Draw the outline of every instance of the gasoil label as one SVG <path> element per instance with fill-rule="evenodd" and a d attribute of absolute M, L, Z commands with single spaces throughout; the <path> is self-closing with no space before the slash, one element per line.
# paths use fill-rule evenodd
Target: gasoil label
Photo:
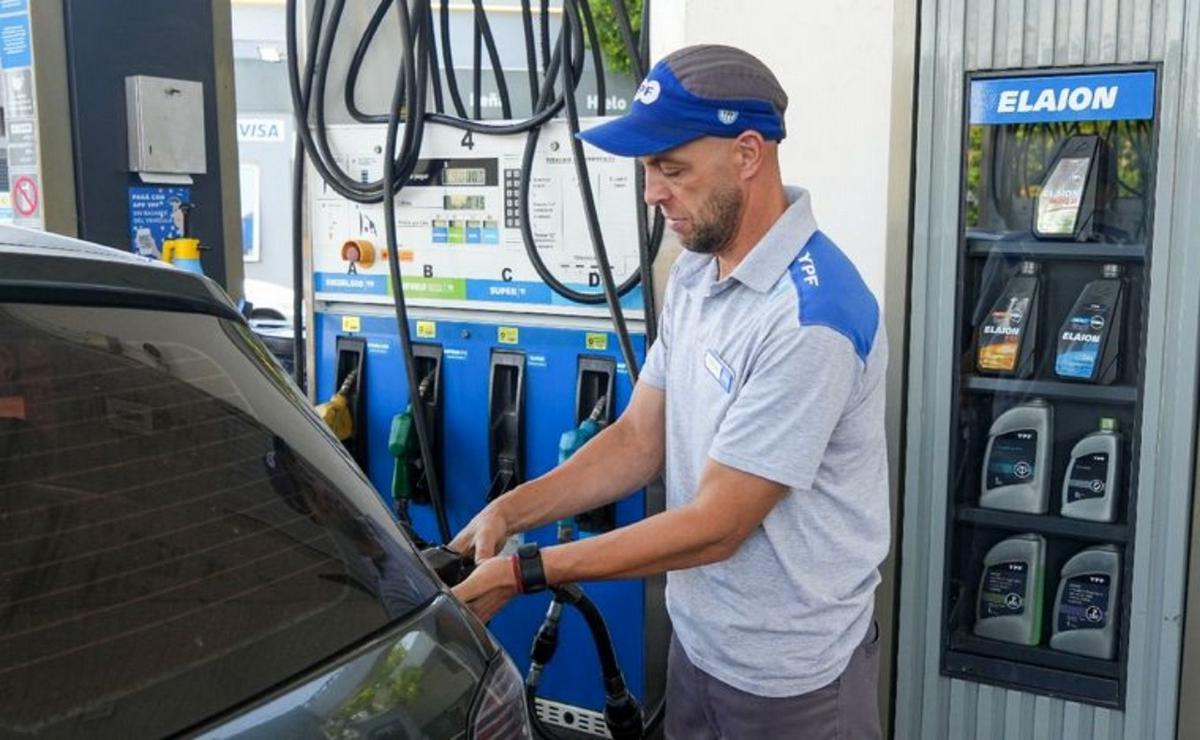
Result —
<path fill-rule="evenodd" d="M 1105 494 L 1109 463 L 1109 453 L 1095 453 L 1078 458 L 1072 466 L 1068 479 L 1067 494 L 1068 503 L 1089 499 L 1102 498 Z"/>
<path fill-rule="evenodd" d="M 987 489 L 1030 482 L 1036 473 L 1036 454 L 1038 433 L 1034 430 L 1020 430 L 999 435 L 995 438 L 987 462 Z"/>
<path fill-rule="evenodd" d="M 1111 311 L 1109 306 L 1102 304 L 1090 304 L 1067 320 L 1059 336 L 1058 349 L 1055 365 L 1055 373 L 1061 377 L 1084 379 L 1091 379 L 1095 372 L 1103 339 L 1106 333 Z"/>
<path fill-rule="evenodd" d="M 1016 370 L 1019 359 L 1019 351 L 1030 299 L 1026 296 L 1010 298 L 1006 305 L 992 311 L 982 327 L 977 360 L 979 370 L 1009 372 Z"/>
<path fill-rule="evenodd" d="M 1029 565 L 1022 561 L 1009 561 L 990 566 L 986 569 L 980 600 L 979 617 L 984 618 L 1003 616 L 1021 616 L 1024 612 Z"/>
<path fill-rule="evenodd" d="M 1091 574 L 1069 578 L 1065 584 L 1057 618 L 1057 629 L 1060 631 L 1086 629 L 1102 629 L 1107 623 L 1107 613 L 1111 584 L 1110 576 L 1106 574 Z"/>

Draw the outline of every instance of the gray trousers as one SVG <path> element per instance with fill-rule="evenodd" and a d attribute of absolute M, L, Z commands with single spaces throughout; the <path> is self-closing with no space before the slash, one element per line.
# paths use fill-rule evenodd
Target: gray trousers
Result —
<path fill-rule="evenodd" d="M 762 697 L 739 690 L 707 674 L 691 663 L 674 636 L 669 651 L 666 696 L 665 736 L 669 740 L 736 740 L 766 738 L 793 738 L 797 740 L 878 740 L 881 736 L 877 695 L 879 661 L 878 624 L 873 624 L 862 644 L 855 650 L 845 671 L 829 685 L 803 695 L 780 698 Z"/>

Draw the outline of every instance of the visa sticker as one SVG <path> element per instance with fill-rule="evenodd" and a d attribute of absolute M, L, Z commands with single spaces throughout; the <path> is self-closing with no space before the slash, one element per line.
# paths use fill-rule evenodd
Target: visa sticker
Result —
<path fill-rule="evenodd" d="M 720 385 L 726 393 L 730 392 L 732 388 L 734 377 L 732 370 L 729 367 L 713 350 L 707 350 L 704 361 L 706 369 L 709 373 Z"/>

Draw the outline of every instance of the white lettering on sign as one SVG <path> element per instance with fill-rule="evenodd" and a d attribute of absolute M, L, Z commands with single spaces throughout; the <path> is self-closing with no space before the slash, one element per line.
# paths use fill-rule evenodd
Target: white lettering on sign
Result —
<path fill-rule="evenodd" d="M 1050 88 L 1043 89 L 1031 102 L 1031 90 L 1002 90 L 998 96 L 996 109 L 998 113 L 1017 113 L 1101 110 L 1111 110 L 1116 106 L 1119 90 L 1117 84 L 1108 86 L 1063 88 L 1057 90 Z"/>
<path fill-rule="evenodd" d="M 283 142 L 285 138 L 285 118 L 254 118 L 238 117 L 237 124 L 239 141 L 268 142 Z"/>

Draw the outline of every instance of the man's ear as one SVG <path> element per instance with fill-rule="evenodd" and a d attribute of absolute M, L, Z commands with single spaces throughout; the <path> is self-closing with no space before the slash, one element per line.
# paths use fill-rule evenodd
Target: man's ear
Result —
<path fill-rule="evenodd" d="M 762 167 L 766 156 L 766 144 L 761 134 L 756 131 L 749 130 L 740 134 L 733 142 L 734 163 L 740 180 L 748 180 L 754 177 Z"/>

